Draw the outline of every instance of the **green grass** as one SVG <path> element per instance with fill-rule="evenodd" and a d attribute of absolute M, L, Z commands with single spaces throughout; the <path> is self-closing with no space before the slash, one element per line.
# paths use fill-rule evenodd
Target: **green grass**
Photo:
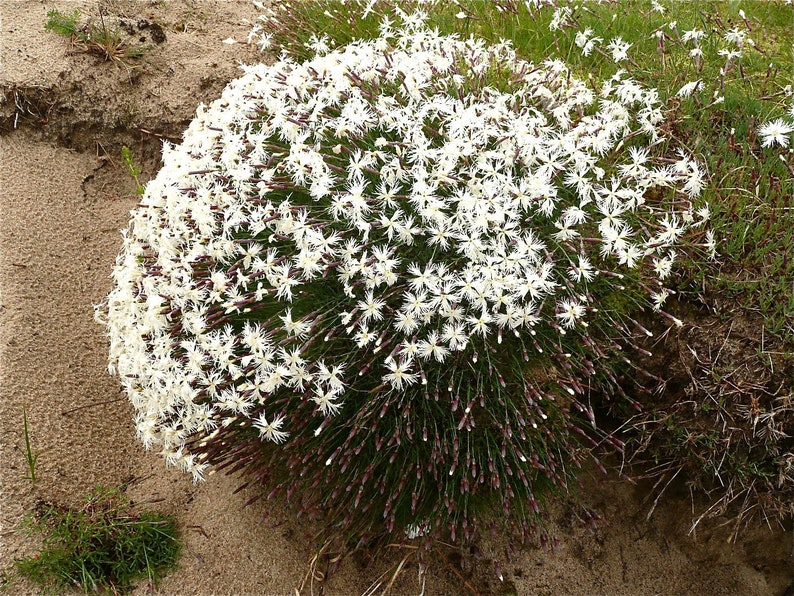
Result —
<path fill-rule="evenodd" d="M 25 446 L 26 460 L 28 467 L 28 474 L 27 479 L 34 483 L 36 482 L 36 466 L 41 453 L 34 453 L 31 445 L 28 421 L 26 408 L 23 407 L 23 433 L 25 441 Z"/>
<path fill-rule="evenodd" d="M 81 509 L 62 507 L 48 503 L 40 503 L 35 512 L 28 516 L 24 528 L 29 533 L 43 535 L 43 545 L 37 554 L 15 561 L 16 572 L 48 589 L 62 593 L 64 589 L 76 588 L 86 593 L 95 593 L 104 589 L 118 595 L 129 591 L 137 580 L 147 579 L 151 589 L 166 571 L 175 567 L 181 547 L 174 520 L 170 516 L 137 510 L 116 490 L 98 489 Z"/>
<path fill-rule="evenodd" d="M 48 19 L 44 26 L 45 30 L 50 31 L 66 38 L 78 49 L 107 61 L 122 65 L 130 69 L 140 67 L 137 63 L 144 57 L 147 47 L 140 45 L 132 45 L 123 39 L 118 26 L 112 27 L 106 23 L 104 14 L 100 14 L 99 20 L 89 19 L 84 25 L 80 25 L 81 14 L 77 9 L 70 13 L 64 13 L 54 9 L 47 12 Z"/>

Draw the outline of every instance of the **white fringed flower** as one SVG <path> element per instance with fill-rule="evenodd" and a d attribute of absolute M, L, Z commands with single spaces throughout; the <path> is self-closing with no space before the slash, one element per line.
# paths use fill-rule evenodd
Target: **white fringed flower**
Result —
<path fill-rule="evenodd" d="M 135 210 L 113 273 L 115 286 L 102 310 L 110 339 L 110 362 L 138 412 L 138 433 L 147 446 L 160 445 L 165 458 L 200 477 L 205 468 L 188 453 L 188 440 L 244 420 L 266 441 L 281 443 L 292 435 L 286 424 L 291 399 L 314 404 L 320 431 L 343 412 L 347 392 L 358 391 L 355 380 L 371 370 L 385 392 L 400 392 L 425 383 L 427 367 L 443 367 L 460 355 L 477 363 L 475 344 L 502 338 L 503 331 L 534 336 L 539 328 L 553 334 L 585 333 L 589 313 L 596 310 L 588 285 L 622 278 L 599 273 L 630 268 L 647 276 L 655 306 L 662 303 L 659 279 L 669 275 L 674 247 L 691 226 L 692 201 L 702 189 L 703 170 L 685 155 L 673 166 L 656 164 L 651 153 L 662 117 L 657 93 L 620 74 L 602 84 L 598 96 L 559 61 L 531 64 L 519 59 L 508 43 L 490 46 L 479 40 L 441 36 L 423 27 L 421 15 L 410 15 L 399 29 L 384 24 L 382 37 L 331 51 L 323 39 L 313 41 L 317 56 L 301 64 L 285 58 L 272 65 L 248 66 L 213 105 L 199 108 L 180 145 L 165 145 L 162 168 Z M 765 139 L 782 144 L 789 129 L 777 122 L 762 130 Z M 615 37 L 607 47 L 616 61 L 625 60 L 630 45 Z M 497 70 L 510 81 L 504 92 L 484 83 Z M 676 201 L 646 201 L 646 192 L 656 189 Z M 601 40 L 584 31 L 577 41 L 583 49 Z M 631 151 L 607 157 L 630 136 Z M 554 14 L 557 28 L 565 24 L 567 13 Z"/>
<path fill-rule="evenodd" d="M 762 139 L 762 147 L 770 147 L 777 144 L 784 148 L 789 146 L 790 140 L 790 135 L 794 130 L 794 125 L 790 124 L 779 117 L 778 119 L 766 123 L 759 128 L 758 132 Z"/>

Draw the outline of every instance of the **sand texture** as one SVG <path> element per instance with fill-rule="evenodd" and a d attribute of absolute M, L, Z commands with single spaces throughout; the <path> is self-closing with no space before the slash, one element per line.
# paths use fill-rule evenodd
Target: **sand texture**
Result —
<path fill-rule="evenodd" d="M 110 289 L 109 274 L 130 212 L 137 202 L 134 183 L 122 168 L 120 148 L 129 145 L 147 180 L 156 174 L 162 138 L 177 140 L 200 102 L 210 102 L 238 72 L 237 63 L 261 60 L 252 46 L 222 42 L 230 38 L 243 43 L 258 13 L 249 1 L 195 0 L 83 2 L 2 0 L 0 4 L 0 87 L 3 99 L 0 109 L 0 570 L 15 558 L 35 551 L 37 542 L 15 530 L 39 500 L 75 506 L 96 486 L 124 486 L 132 499 L 175 514 L 186 545 L 179 565 L 159 585 L 160 594 L 294 594 L 305 578 L 314 543 L 312 520 L 297 520 L 280 501 L 242 507 L 251 493 L 232 494 L 240 481 L 216 473 L 197 486 L 135 440 L 132 407 L 106 369 L 107 349 L 102 327 L 93 321 L 93 304 L 100 302 Z M 466 594 L 463 580 L 482 594 L 699 594 L 781 595 L 792 582 L 791 532 L 751 526 L 736 545 L 727 541 L 732 529 L 714 520 L 688 535 L 694 505 L 684 483 L 672 485 L 648 521 L 650 485 L 635 485 L 593 472 L 586 475 L 579 495 L 603 521 L 591 532 L 562 505 L 554 515 L 560 545 L 552 552 L 528 547 L 503 563 L 504 583 L 497 580 L 491 559 L 505 556 L 499 538 L 487 538 L 472 561 L 434 559 L 427 570 L 425 594 Z M 149 47 L 141 72 L 70 49 L 65 39 L 43 30 L 47 11 L 56 8 L 97 16 L 102 6 L 111 25 L 123 19 Z M 313 586 L 316 594 L 359 594 L 403 557 L 396 551 L 391 558 L 370 565 L 364 556 L 349 557 L 328 581 Z M 26 407 L 33 450 L 40 453 L 36 485 L 26 479 L 22 408 Z M 418 569 L 412 562 L 394 584 L 394 594 L 419 594 Z M 36 594 L 37 588 L 15 578 L 6 594 Z M 161 24 L 166 39 L 157 44 L 145 22 Z M 144 583 L 134 593 L 147 594 Z"/>

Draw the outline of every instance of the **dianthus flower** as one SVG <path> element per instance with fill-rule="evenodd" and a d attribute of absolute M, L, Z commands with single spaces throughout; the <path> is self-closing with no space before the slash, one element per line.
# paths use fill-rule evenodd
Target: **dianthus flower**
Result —
<path fill-rule="evenodd" d="M 137 412 L 138 435 L 147 446 L 158 445 L 168 461 L 202 478 L 207 466 L 238 457 L 242 463 L 272 457 L 266 468 L 288 467 L 292 482 L 343 480 L 359 497 L 390 474 L 396 448 L 420 434 L 428 446 L 404 455 L 411 468 L 411 509 L 420 524 L 447 507 L 447 518 L 460 520 L 449 500 L 440 504 L 427 495 L 476 490 L 470 481 L 496 491 L 511 475 L 517 496 L 533 500 L 529 477 L 541 471 L 555 478 L 565 468 L 554 455 L 567 450 L 569 427 L 543 435 L 542 444 L 561 443 L 540 453 L 519 438 L 565 417 L 540 381 L 521 368 L 534 361 L 561 369 L 547 378 L 572 395 L 585 391 L 575 375 L 590 376 L 600 351 L 589 337 L 595 327 L 613 333 L 620 327 L 598 303 L 601 293 L 620 294 L 630 279 L 641 279 L 649 304 L 660 305 L 676 246 L 697 225 L 693 203 L 702 188 L 703 171 L 684 154 L 673 164 L 658 162 L 650 155 L 662 117 L 657 93 L 618 73 L 595 93 L 557 60 L 535 65 L 519 59 L 508 43 L 493 45 L 434 34 L 415 14 L 398 29 L 385 22 L 379 38 L 331 51 L 323 40 L 313 40 L 317 55 L 301 64 L 286 57 L 272 65 L 249 66 L 208 109 L 201 105 L 181 144 L 164 146 L 163 166 L 135 210 L 113 273 L 115 286 L 103 308 L 110 340 L 110 366 L 119 376 Z M 394 524 L 393 508 L 402 503 L 399 478 L 385 497 L 383 518 Z M 419 481 L 427 462 L 448 468 L 437 488 Z M 456 437 L 464 433 L 498 433 L 497 463 L 489 442 Z M 370 460 L 355 477 L 351 458 L 366 447 Z M 630 46 L 617 38 L 609 46 L 618 61 Z M 525 396 L 519 405 L 507 405 L 507 395 Z M 609 156 L 626 141 L 631 151 Z M 278 458 L 261 444 L 288 454 Z"/>
<path fill-rule="evenodd" d="M 790 140 L 789 136 L 794 130 L 794 125 L 790 124 L 780 118 L 764 124 L 757 130 L 762 139 L 762 147 L 770 147 L 777 144 L 784 148 L 789 146 Z"/>

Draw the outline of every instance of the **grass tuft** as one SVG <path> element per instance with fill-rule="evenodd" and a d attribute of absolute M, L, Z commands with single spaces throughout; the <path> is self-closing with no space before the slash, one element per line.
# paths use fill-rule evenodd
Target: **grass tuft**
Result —
<path fill-rule="evenodd" d="M 45 587 L 60 591 L 76 587 L 86 593 L 95 593 L 105 589 L 116 595 L 128 592 L 137 580 L 146 578 L 152 590 L 165 572 L 175 567 L 181 547 L 175 523 L 170 516 L 149 512 L 139 512 L 117 489 L 99 489 L 93 493 L 82 508 L 76 509 L 40 502 L 35 511 L 27 517 L 24 528 L 30 534 L 44 534 L 42 550 L 35 555 L 15 561 L 15 567 L 19 574 Z"/>
<path fill-rule="evenodd" d="M 100 14 L 99 21 L 90 18 L 84 26 L 79 26 L 80 13 L 77 9 L 71 13 L 64 13 L 57 10 L 52 10 L 47 13 L 48 19 L 44 28 L 64 37 L 68 37 L 71 43 L 79 50 L 98 57 L 106 61 L 111 61 L 131 69 L 140 67 L 137 63 L 144 57 L 147 47 L 139 45 L 131 45 L 123 39 L 118 26 L 112 28 L 106 24 L 104 15 Z"/>

